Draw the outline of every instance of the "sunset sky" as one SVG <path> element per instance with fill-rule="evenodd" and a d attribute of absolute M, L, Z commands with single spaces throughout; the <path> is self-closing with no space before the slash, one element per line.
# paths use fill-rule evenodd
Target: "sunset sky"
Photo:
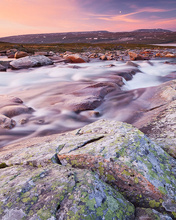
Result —
<path fill-rule="evenodd" d="M 89 31 L 104 30 L 116 32 L 123 31 L 129 31 L 144 28 L 161 28 L 176 31 L 176 0 L 96 0 L 98 1 L 92 0 L 0 0 L 0 6 L 1 10 L 0 15 L 0 37 L 23 34 L 46 33 L 68 32 L 79 31 Z"/>

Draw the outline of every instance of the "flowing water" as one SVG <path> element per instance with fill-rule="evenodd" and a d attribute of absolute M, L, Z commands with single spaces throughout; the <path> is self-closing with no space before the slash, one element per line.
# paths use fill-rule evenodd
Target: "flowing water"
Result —
<path fill-rule="evenodd" d="M 164 63 L 168 60 L 160 59 L 161 60 L 143 61 L 136 61 L 134 62 L 140 66 L 136 67 L 130 66 L 123 62 L 117 61 L 104 61 L 94 60 L 88 63 L 78 64 L 66 64 L 62 63 L 51 66 L 18 71 L 10 70 L 0 73 L 0 95 L 12 95 L 20 98 L 26 106 L 30 107 L 34 110 L 33 113 L 23 114 L 13 117 L 17 124 L 14 128 L 10 130 L 0 129 L 0 146 L 3 146 L 11 142 L 16 140 L 38 136 L 48 135 L 56 133 L 63 132 L 80 127 L 86 124 L 101 118 L 115 118 L 122 121 L 128 121 L 129 115 L 134 111 L 135 111 L 139 103 L 137 105 L 131 104 L 132 100 L 137 100 L 141 93 L 140 88 L 145 88 L 158 85 L 164 82 L 175 78 L 176 69 L 175 60 L 169 60 L 170 63 Z M 117 90 L 110 93 L 106 96 L 103 103 L 94 110 L 100 113 L 98 117 L 85 112 L 77 113 L 69 109 L 65 109 L 62 104 L 63 100 L 63 97 L 68 96 L 74 92 L 94 83 L 107 81 L 108 77 L 120 72 L 125 73 L 123 72 L 135 71 L 136 73 L 131 80 L 127 81 L 123 79 L 124 85 L 121 89 L 121 91 Z M 23 120 L 28 122 L 26 123 L 19 123 Z"/>

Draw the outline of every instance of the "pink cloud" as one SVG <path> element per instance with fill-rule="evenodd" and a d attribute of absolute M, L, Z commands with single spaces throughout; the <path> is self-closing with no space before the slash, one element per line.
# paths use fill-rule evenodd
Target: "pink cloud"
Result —
<path fill-rule="evenodd" d="M 122 21 L 114 21 L 109 23 L 109 30 L 116 32 L 121 31 L 132 31 L 136 29 L 149 28 L 147 29 L 154 28 L 160 28 L 171 29 L 176 30 L 175 26 L 176 20 L 175 18 L 171 19 L 168 20 L 166 19 L 159 20 L 161 19 L 149 20 L 143 19 L 139 19 L 138 22 L 131 23 Z"/>
<path fill-rule="evenodd" d="M 161 9 L 157 8 L 159 9 L 154 8 L 147 7 L 139 9 L 138 9 L 135 11 L 130 13 L 122 14 L 114 16 L 110 15 L 112 16 L 104 16 L 106 17 L 100 16 L 99 19 L 113 21 L 117 21 L 132 22 L 137 22 L 140 20 L 138 19 L 130 18 L 130 17 L 144 12 L 152 13 L 156 12 L 154 13 L 161 12 L 166 12 L 176 10 L 174 9 Z"/>
<path fill-rule="evenodd" d="M 165 25 L 165 28 L 171 28 L 172 30 L 175 26 L 175 18 L 171 19 L 162 19 L 158 16 L 156 16 L 157 14 L 156 15 L 152 17 L 151 16 L 149 17 L 154 19 L 150 19 L 142 18 L 141 14 L 140 17 L 136 15 L 146 12 L 151 13 L 166 12 L 175 10 L 175 8 L 171 9 L 163 9 L 157 8 L 145 7 L 143 8 L 137 9 L 133 12 L 124 14 L 120 14 L 113 16 L 111 15 L 101 16 L 97 18 L 108 22 L 109 22 L 110 25 L 109 28 L 110 29 L 114 31 L 124 31 L 137 29 L 142 28 L 156 28 L 161 27 L 165 24 L 169 24 L 169 26 L 167 27 Z"/>
<path fill-rule="evenodd" d="M 138 13 L 145 12 L 153 13 L 154 12 L 167 12 L 171 11 L 176 10 L 176 8 L 168 9 L 155 8 L 149 7 L 143 7 L 145 8 L 141 8 L 137 10 Z"/>

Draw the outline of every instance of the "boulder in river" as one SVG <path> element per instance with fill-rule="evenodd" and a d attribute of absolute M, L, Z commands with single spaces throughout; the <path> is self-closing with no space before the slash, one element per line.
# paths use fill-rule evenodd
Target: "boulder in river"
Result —
<path fill-rule="evenodd" d="M 101 55 L 100 58 L 102 60 L 107 60 L 107 59 L 106 55 Z"/>
<path fill-rule="evenodd" d="M 89 61 L 89 58 L 86 56 L 85 55 L 83 56 L 80 54 L 69 54 L 71 55 L 66 54 L 66 55 L 62 57 L 68 61 L 68 62 L 75 63 L 84 63 Z"/>
<path fill-rule="evenodd" d="M 135 60 L 148 60 L 149 58 L 137 53 L 130 51 L 128 53 L 130 57 L 130 60 L 134 61 Z"/>
<path fill-rule="evenodd" d="M 96 108 L 104 101 L 104 97 L 109 93 L 113 91 L 118 88 L 120 88 L 114 83 L 106 82 L 102 82 L 100 83 L 96 83 L 79 90 L 76 91 L 72 93 L 70 97 L 68 96 L 65 97 L 69 98 L 64 101 L 64 106 L 67 108 L 71 109 L 72 111 L 79 112 L 87 110 L 92 110 Z"/>
<path fill-rule="evenodd" d="M 0 72 L 2 72 L 6 71 L 6 67 L 0 64 Z"/>
<path fill-rule="evenodd" d="M 34 67 L 38 67 L 48 65 L 52 65 L 53 63 L 53 61 L 46 57 L 42 55 L 38 55 L 36 56 L 29 56 L 17 59 L 18 60 L 14 60 L 10 62 L 10 65 L 12 69 L 20 69 Z"/>
<path fill-rule="evenodd" d="M 93 110 L 102 104 L 106 95 L 112 92 L 117 89 L 119 89 L 119 87 L 116 83 L 112 82 L 101 82 L 97 83 L 91 84 L 80 89 L 78 89 L 73 92 L 65 94 L 55 97 L 53 101 L 55 110 L 60 109 L 64 109 L 79 113 L 83 111 L 92 110 Z"/>
<path fill-rule="evenodd" d="M 14 58 L 18 59 L 24 57 L 28 56 L 30 55 L 26 52 L 22 51 L 17 51 L 14 56 Z"/>
<path fill-rule="evenodd" d="M 5 66 L 6 69 L 10 68 L 10 62 L 12 61 L 8 60 L 10 61 L 6 61 L 0 60 L 0 64 L 3 66 L 3 70 Z"/>
<path fill-rule="evenodd" d="M 5 95 L 0 95 L 0 127 L 4 129 L 12 129 L 16 124 L 15 120 L 11 119 L 13 117 L 22 114 L 26 113 L 31 114 L 29 113 L 33 112 L 33 109 L 24 105 L 22 100 L 16 97 Z"/>
<path fill-rule="evenodd" d="M 127 61 L 126 64 L 126 65 L 135 67 L 139 67 L 139 65 L 131 61 Z"/>
<path fill-rule="evenodd" d="M 6 129 L 13 129 L 11 128 L 15 127 L 16 123 L 15 120 L 11 119 L 12 118 L 7 117 L 4 115 L 0 114 L 0 127 Z"/>

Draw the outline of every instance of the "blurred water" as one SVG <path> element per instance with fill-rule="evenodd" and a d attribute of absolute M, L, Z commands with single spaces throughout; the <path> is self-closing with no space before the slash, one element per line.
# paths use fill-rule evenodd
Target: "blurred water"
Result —
<path fill-rule="evenodd" d="M 164 79 L 161 78 L 164 77 L 175 71 L 176 71 L 176 65 L 170 65 L 166 63 L 165 64 L 166 60 L 153 60 L 152 62 L 144 61 L 141 62 L 137 61 L 136 62 L 138 65 L 139 63 L 139 70 L 142 72 L 136 74 L 131 81 L 126 82 L 126 86 L 124 88 L 129 90 L 131 89 L 144 88 L 154 86 L 156 86 L 162 83 Z"/>
<path fill-rule="evenodd" d="M 133 68 L 130 66 L 128 66 L 124 63 L 117 61 L 108 61 L 104 62 L 98 61 L 100 62 L 93 62 L 74 65 L 72 64 L 62 65 L 62 64 L 54 66 L 35 68 L 37 69 L 20 70 L 16 71 L 12 70 L 8 70 L 8 72 L 0 72 L 1 77 L 0 84 L 0 94 L 6 94 L 10 92 L 18 90 L 21 88 L 25 89 L 25 87 L 32 86 L 40 85 L 47 83 L 69 81 L 82 81 L 91 80 L 91 78 L 101 76 L 107 73 L 107 71 L 111 72 L 120 71 L 125 71 Z M 161 83 L 161 81 L 157 76 L 165 76 L 176 70 L 175 65 L 169 65 L 160 60 L 155 60 L 151 62 L 145 61 L 135 61 L 135 63 L 139 65 L 139 70 L 141 73 L 136 74 L 131 81 L 128 81 L 127 85 L 127 89 L 132 89 L 153 86 L 157 85 Z M 111 67 L 107 67 L 110 65 L 115 65 Z"/>
<path fill-rule="evenodd" d="M 135 96 L 138 97 L 138 92 L 134 92 L 132 97 L 128 91 L 140 88 L 144 88 L 158 85 L 167 80 L 167 75 L 176 72 L 176 64 L 166 64 L 165 60 L 139 61 L 133 62 L 139 65 L 137 68 L 120 61 L 101 61 L 97 60 L 89 63 L 77 64 L 56 64 L 52 66 L 33 68 L 26 70 L 17 70 L 19 71 L 10 70 L 0 73 L 0 95 L 4 94 L 13 95 L 22 99 L 25 105 L 29 106 L 35 110 L 32 115 L 21 115 L 14 117 L 17 123 L 16 127 L 11 130 L 6 130 L 0 129 L 0 144 L 1 146 L 17 139 L 22 138 L 45 135 L 62 132 L 83 126 L 84 125 L 98 119 L 98 118 L 76 113 L 63 108 L 62 107 L 62 96 L 70 93 L 84 87 L 88 84 L 96 82 L 102 82 L 111 75 L 117 75 L 120 73 L 128 72 L 132 70 L 137 72 L 130 81 L 123 80 L 125 84 L 122 88 L 121 94 L 117 91 L 111 94 L 106 97 L 103 104 L 95 110 L 102 112 L 100 117 L 111 118 L 124 121 L 128 118 L 129 111 L 132 111 L 127 106 L 131 99 L 135 99 Z M 25 117 L 28 117 L 28 123 L 22 125 L 18 122 Z M 131 107 L 134 111 L 136 107 L 135 106 Z M 57 106 L 57 102 L 61 104 Z M 169 60 L 174 63 L 174 60 Z"/>

